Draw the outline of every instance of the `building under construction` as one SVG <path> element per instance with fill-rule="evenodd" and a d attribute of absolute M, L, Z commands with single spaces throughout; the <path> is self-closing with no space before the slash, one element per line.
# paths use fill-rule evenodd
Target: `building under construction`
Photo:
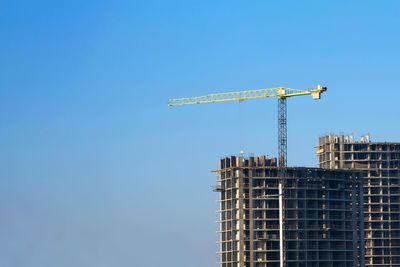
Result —
<path fill-rule="evenodd" d="M 340 136 L 330 135 L 319 138 L 319 144 L 317 154 L 319 158 L 319 167 L 327 169 L 348 169 L 364 171 L 366 174 L 364 178 L 364 208 L 366 260 L 366 266 L 395 266 L 400 267 L 400 143 L 393 143 L 371 142 L 369 135 L 362 137 L 360 141 L 354 141 L 353 136 Z"/>
<path fill-rule="evenodd" d="M 276 166 L 276 159 L 267 159 L 263 157 L 232 157 L 220 159 L 220 168 L 217 172 L 219 185 L 214 189 L 220 193 L 220 241 L 220 257 L 221 267 L 294 267 L 333 266 L 350 267 L 363 266 L 363 238 L 362 219 L 362 191 L 361 180 L 364 173 L 355 171 L 321 169 L 317 168 L 298 168 L 290 167 L 286 168 L 282 191 L 280 195 L 279 186 L 282 180 L 280 173 L 281 169 Z"/>

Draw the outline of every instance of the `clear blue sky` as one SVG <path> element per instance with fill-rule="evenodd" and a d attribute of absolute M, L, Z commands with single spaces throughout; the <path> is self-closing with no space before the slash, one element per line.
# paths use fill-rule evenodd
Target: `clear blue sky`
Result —
<path fill-rule="evenodd" d="M 215 183 L 215 177 L 210 171 L 218 168 L 220 156 L 236 154 L 242 149 L 247 153 L 277 155 L 276 116 L 277 104 L 274 98 L 235 103 L 224 103 L 170 108 L 166 105 L 169 98 L 196 96 L 210 93 L 283 86 L 301 89 L 323 84 L 329 87 L 321 101 L 313 101 L 307 96 L 288 99 L 289 165 L 315 166 L 316 160 L 314 148 L 320 135 L 328 133 L 354 133 L 357 137 L 368 132 L 375 141 L 399 141 L 400 55 L 400 1 L 65 1 L 1 1 L 0 9 L 0 267 L 90 267 L 127 266 L 202 267 L 217 266 L 216 245 L 216 195 L 209 187 Z"/>

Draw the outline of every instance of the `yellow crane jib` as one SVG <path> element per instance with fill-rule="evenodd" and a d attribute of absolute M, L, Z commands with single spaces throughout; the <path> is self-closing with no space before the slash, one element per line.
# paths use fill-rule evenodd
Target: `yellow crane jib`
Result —
<path fill-rule="evenodd" d="M 320 99 L 320 94 L 328 89 L 324 86 L 318 85 L 317 89 L 303 90 L 281 87 L 264 89 L 241 91 L 235 92 L 221 93 L 211 94 L 203 96 L 195 97 L 172 99 L 170 99 L 168 103 L 169 106 L 173 106 L 195 104 L 210 103 L 230 101 L 238 101 L 240 102 L 244 100 L 271 97 L 276 97 L 279 99 L 283 99 L 294 96 L 307 95 L 312 95 L 313 99 Z"/>

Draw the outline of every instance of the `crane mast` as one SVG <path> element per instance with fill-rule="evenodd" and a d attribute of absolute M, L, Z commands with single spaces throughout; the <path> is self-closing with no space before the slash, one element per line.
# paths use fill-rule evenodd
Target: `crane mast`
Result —
<path fill-rule="evenodd" d="M 287 166 L 287 105 L 285 96 L 278 99 L 278 160 L 279 164 L 278 171 L 278 176 L 279 180 L 278 189 L 279 220 L 280 254 L 280 267 L 285 267 L 284 262 L 285 263 L 283 230 L 284 228 L 284 212 L 283 214 L 284 201 L 283 196 L 286 185 L 285 180 L 286 182 L 287 172 L 286 168 Z"/>
<path fill-rule="evenodd" d="M 278 157 L 279 167 L 286 167 L 287 165 L 287 107 L 286 98 L 278 98 Z"/>
<path fill-rule="evenodd" d="M 238 101 L 240 102 L 244 100 L 271 97 L 277 97 L 278 101 L 278 166 L 279 190 L 278 194 L 279 208 L 279 225 L 280 247 L 280 267 L 285 267 L 284 240 L 284 215 L 283 208 L 285 203 L 283 198 L 286 185 L 287 169 L 286 171 L 287 163 L 287 98 L 290 97 L 304 95 L 312 95 L 313 99 L 320 99 L 321 92 L 322 93 L 328 89 L 324 86 L 318 85 L 316 89 L 303 90 L 281 87 L 265 89 L 252 90 L 235 92 L 211 94 L 203 96 L 186 98 L 170 99 L 168 105 L 172 106 L 220 102 L 231 101 Z"/>

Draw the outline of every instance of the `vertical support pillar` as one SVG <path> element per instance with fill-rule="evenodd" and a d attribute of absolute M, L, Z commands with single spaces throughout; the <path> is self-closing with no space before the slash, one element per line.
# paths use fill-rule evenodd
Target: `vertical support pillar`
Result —
<path fill-rule="evenodd" d="M 278 171 L 279 179 L 279 222 L 280 244 L 280 267 L 284 267 L 285 265 L 284 237 L 284 210 L 283 196 L 286 176 L 287 156 L 287 106 L 285 97 L 279 97 L 278 100 L 278 157 L 279 167 Z"/>
<path fill-rule="evenodd" d="M 249 170 L 249 199 L 248 197 L 249 203 L 249 222 L 250 220 L 249 226 L 250 228 L 249 229 L 250 237 L 249 235 L 250 245 L 250 267 L 254 267 L 254 242 L 253 238 L 254 232 L 253 228 L 254 224 L 253 217 L 253 179 L 254 175 L 253 170 Z"/>
<path fill-rule="evenodd" d="M 223 241 L 225 241 L 224 237 L 223 236 L 223 229 L 222 225 L 224 224 L 222 222 L 223 214 L 227 215 L 226 214 L 226 210 L 225 212 L 223 203 L 224 204 L 222 200 L 225 199 L 223 196 L 225 193 L 225 192 L 221 190 L 220 193 L 220 199 L 221 201 L 219 203 L 219 214 L 217 220 L 218 221 L 219 220 L 220 221 L 219 226 L 219 236 L 220 240 L 219 245 L 219 251 L 221 252 L 219 255 L 221 265 L 222 267 L 223 257 L 223 253 L 225 252 L 223 246 Z M 220 185 L 221 189 L 223 187 L 222 174 L 222 173 L 219 174 Z M 222 165 L 221 168 L 222 170 Z"/>
<path fill-rule="evenodd" d="M 389 266 L 391 267 L 393 266 L 392 247 L 392 228 L 391 219 L 392 215 L 391 204 L 391 191 L 390 166 L 390 154 L 392 153 L 387 153 L 387 159 L 386 157 L 387 163 L 387 195 L 388 203 L 387 203 L 389 215 L 388 218 L 389 232 L 389 238 L 388 236 L 389 242 Z"/>
<path fill-rule="evenodd" d="M 239 217 L 238 221 L 239 225 L 239 240 L 238 244 L 239 248 L 238 247 L 239 259 L 239 266 L 244 266 L 245 256 L 245 249 L 244 226 L 245 228 L 244 219 L 245 216 L 244 211 L 244 204 L 245 206 L 244 199 L 244 184 L 243 173 L 241 169 L 238 169 L 234 172 L 236 172 L 236 178 L 238 179 L 239 183 L 239 190 L 238 209 Z M 240 157 L 238 161 L 238 166 L 242 166 L 242 158 Z"/>
<path fill-rule="evenodd" d="M 283 228 L 283 186 L 281 182 L 279 182 L 279 228 L 280 246 L 280 267 L 284 267 L 284 249 Z"/>
<path fill-rule="evenodd" d="M 358 184 L 359 193 L 358 191 L 359 203 L 358 212 L 359 210 L 359 216 L 358 220 L 360 224 L 359 229 L 360 227 L 360 266 L 365 266 L 365 241 L 364 220 L 364 193 L 363 188 L 364 174 L 362 174 L 359 179 Z"/>
<path fill-rule="evenodd" d="M 353 240 L 352 238 L 353 244 L 353 258 L 356 259 L 358 258 L 358 234 L 361 234 L 357 230 L 358 226 L 356 225 L 359 223 L 357 219 L 357 205 L 356 200 L 357 202 L 356 196 L 358 188 L 357 183 L 356 177 L 353 176 L 353 173 L 350 179 L 352 186 L 351 185 L 352 193 L 351 191 L 352 209 L 351 211 L 352 215 L 352 220 Z M 358 265 L 358 261 L 354 260 L 353 263 L 353 267 L 357 267 Z"/>

